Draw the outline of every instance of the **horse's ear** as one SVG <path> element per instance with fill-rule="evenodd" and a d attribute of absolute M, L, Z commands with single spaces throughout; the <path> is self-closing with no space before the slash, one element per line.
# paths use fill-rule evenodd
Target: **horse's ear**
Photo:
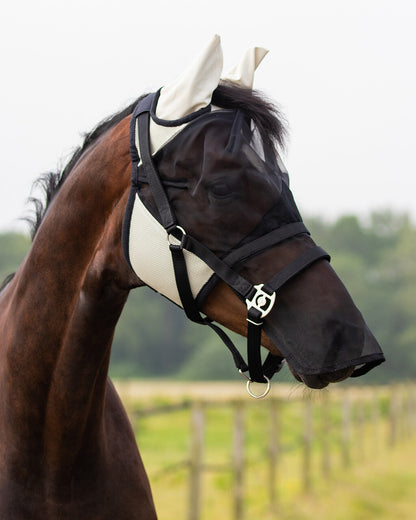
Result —
<path fill-rule="evenodd" d="M 223 67 L 223 56 L 220 37 L 215 35 L 199 56 L 189 68 L 179 77 L 174 81 L 161 89 L 160 97 L 157 106 L 156 114 L 160 119 L 171 120 L 178 119 L 207 106 L 210 104 L 213 92 L 218 85 Z"/>
<path fill-rule="evenodd" d="M 253 88 L 254 76 L 255 71 L 263 59 L 269 51 L 260 47 L 251 47 L 243 55 L 239 63 L 230 69 L 221 79 L 224 81 L 230 82 L 242 87 L 249 88 Z"/>

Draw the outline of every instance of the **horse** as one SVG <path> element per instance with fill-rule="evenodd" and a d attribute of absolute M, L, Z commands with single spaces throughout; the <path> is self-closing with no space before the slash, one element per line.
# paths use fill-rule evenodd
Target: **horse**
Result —
<path fill-rule="evenodd" d="M 21 266 L 0 292 L 0 388 L 0 518 L 44 520 L 69 519 L 156 519 L 156 513 L 150 486 L 126 412 L 108 375 L 111 348 L 115 327 L 131 290 L 149 284 L 135 272 L 134 255 L 126 251 L 125 238 L 135 239 L 126 222 L 126 209 L 138 200 L 138 192 L 150 217 L 157 217 L 160 209 L 149 179 L 138 176 L 132 189 L 131 174 L 135 137 L 130 138 L 137 107 L 150 97 L 145 95 L 95 128 L 62 171 L 44 176 L 41 181 L 46 193 L 46 204 L 38 202 L 31 247 Z M 233 279 L 259 285 L 316 247 L 300 223 L 300 216 L 289 191 L 287 175 L 282 168 L 268 172 L 245 139 L 236 146 L 236 136 L 246 134 L 254 124 L 266 155 L 270 155 L 275 142 L 283 143 L 284 125 L 273 105 L 246 84 L 215 78 L 211 81 L 209 103 L 217 108 L 210 113 L 191 104 L 186 111 L 198 114 L 191 123 L 181 121 L 160 148 L 150 153 L 162 180 L 166 198 L 178 222 L 166 240 L 179 256 L 189 235 L 208 253 L 208 263 L 234 270 Z M 215 281 L 197 307 L 211 327 L 213 320 L 240 334 L 250 335 L 246 309 L 253 304 L 255 313 L 267 312 L 263 329 L 254 323 L 254 335 L 279 363 L 286 358 L 296 378 L 312 388 L 320 388 L 353 375 L 355 367 L 382 356 L 359 311 L 323 253 L 286 278 L 278 290 L 277 309 L 273 308 L 267 291 L 258 289 L 246 302 L 237 295 L 235 289 L 214 273 Z M 262 242 L 264 214 L 271 233 L 284 226 L 296 225 L 297 232 L 254 252 L 250 250 L 250 241 Z M 303 350 L 313 369 L 315 357 L 323 371 L 298 370 L 297 353 Z M 207 54 L 218 57 L 219 43 L 217 38 Z M 161 120 L 157 112 L 146 116 L 152 125 Z M 162 109 L 170 91 L 167 86 L 166 96 L 159 95 Z M 201 76 L 201 59 L 193 77 Z M 172 132 L 173 126 L 162 126 L 164 132 Z M 319 353 L 319 345 L 323 346 L 325 361 Z M 185 75 L 186 84 L 198 89 Z M 146 249 L 145 242 L 134 247 Z M 236 120 L 241 124 L 236 134 Z M 149 257 L 150 264 L 159 260 Z"/>

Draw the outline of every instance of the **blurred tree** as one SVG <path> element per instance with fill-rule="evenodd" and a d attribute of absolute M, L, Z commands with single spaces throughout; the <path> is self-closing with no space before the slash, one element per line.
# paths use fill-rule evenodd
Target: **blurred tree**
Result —
<path fill-rule="evenodd" d="M 131 377 L 139 375 L 143 377 L 166 377 L 176 373 L 190 356 L 191 347 L 184 339 L 189 326 L 182 310 L 147 287 L 142 287 L 131 292 L 126 306 L 117 325 L 112 354 L 111 375 L 119 377 Z"/>
<path fill-rule="evenodd" d="M 7 276 L 15 272 L 24 258 L 30 246 L 30 241 L 29 237 L 23 234 L 12 232 L 0 234 L 0 285 Z"/>

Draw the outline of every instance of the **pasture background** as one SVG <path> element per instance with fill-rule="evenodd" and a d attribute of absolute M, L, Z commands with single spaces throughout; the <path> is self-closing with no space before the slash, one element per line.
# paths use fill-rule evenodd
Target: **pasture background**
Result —
<path fill-rule="evenodd" d="M 415 385 L 353 388 L 342 384 L 330 391 L 310 392 L 297 385 L 273 385 L 271 398 L 256 402 L 245 395 L 244 383 L 183 383 L 135 381 L 116 383 L 132 420 L 143 459 L 149 475 L 160 519 L 197 518 L 203 520 L 215 517 L 225 520 L 259 517 L 267 519 L 328 520 L 414 519 L 414 491 L 416 484 L 416 452 L 414 445 L 416 430 L 416 389 Z M 188 458 L 192 452 L 192 410 L 204 409 L 203 461 L 206 471 L 201 473 L 200 515 L 189 517 L 190 474 L 191 468 Z M 241 514 L 236 513 L 235 501 L 236 475 L 232 470 L 235 457 L 235 418 L 237 409 L 243 409 L 244 441 Z M 270 441 L 274 435 L 278 437 L 278 452 L 274 463 L 275 477 L 273 502 L 270 497 Z M 347 459 L 345 452 L 344 407 L 346 398 L 351 405 Z M 309 471 L 305 466 L 305 435 L 309 431 Z M 305 420 L 308 410 L 312 413 L 311 431 Z M 273 406 L 278 413 L 273 424 L 270 414 Z M 305 471 L 309 472 L 305 481 Z"/>

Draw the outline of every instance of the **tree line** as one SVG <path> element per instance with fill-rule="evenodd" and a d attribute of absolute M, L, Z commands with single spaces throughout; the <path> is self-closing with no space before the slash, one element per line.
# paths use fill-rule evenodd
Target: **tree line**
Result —
<path fill-rule="evenodd" d="M 349 215 L 342 216 L 332 222 L 316 217 L 306 218 L 306 223 L 315 241 L 330 253 L 332 265 L 346 286 L 386 354 L 387 362 L 365 377 L 366 382 L 380 383 L 414 378 L 416 373 L 416 227 L 408 215 L 384 211 L 373 213 L 366 218 Z M 110 372 L 114 377 L 146 377 L 196 379 L 229 379 L 238 377 L 228 351 L 212 331 L 189 322 L 184 315 L 183 311 L 148 288 L 143 288 L 131 292 L 128 302 L 118 324 L 113 345 Z M 0 280 L 15 271 L 30 247 L 30 239 L 24 234 L 10 232 L 0 234 Z M 231 333 L 240 349 L 244 352 L 245 340 Z M 290 376 L 287 372 L 278 377 L 286 381 Z"/>

